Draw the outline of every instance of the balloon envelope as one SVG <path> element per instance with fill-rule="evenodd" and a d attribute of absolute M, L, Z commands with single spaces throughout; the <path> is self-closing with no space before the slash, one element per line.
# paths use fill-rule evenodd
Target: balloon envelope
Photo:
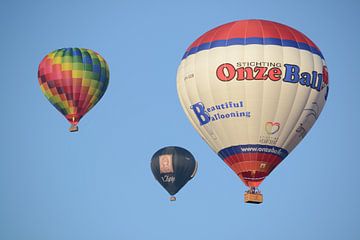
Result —
<path fill-rule="evenodd" d="M 54 51 L 48 54 L 40 63 L 38 71 L 38 78 L 41 89 L 45 96 L 56 109 L 62 113 L 71 124 L 77 125 L 81 118 L 101 99 L 107 88 L 109 81 L 109 69 L 107 64 L 103 58 L 97 53 L 91 50 L 82 48 L 62 48 Z"/>
<path fill-rule="evenodd" d="M 187 116 L 194 127 L 201 136 L 208 144 L 242 180 L 248 187 L 257 187 L 271 172 L 293 149 L 304 137 L 316 121 L 326 102 L 329 86 L 327 69 L 324 58 L 318 47 L 307 37 L 299 31 L 285 25 L 265 20 L 243 20 L 229 23 L 215 28 L 204 34 L 191 44 L 184 54 L 177 73 L 177 89 L 181 104 Z"/>
<path fill-rule="evenodd" d="M 187 150 L 183 148 L 174 146 L 172 147 L 165 147 L 157 151 L 153 156 L 151 160 L 151 169 L 153 174 L 155 178 L 166 190 L 171 195 L 175 195 L 189 180 L 193 178 L 196 173 L 197 167 L 197 163 L 193 155 Z"/>

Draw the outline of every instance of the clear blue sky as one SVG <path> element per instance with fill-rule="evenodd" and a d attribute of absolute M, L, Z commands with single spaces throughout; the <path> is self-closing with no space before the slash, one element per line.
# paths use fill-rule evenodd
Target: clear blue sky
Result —
<path fill-rule="evenodd" d="M 359 42 L 360 4 L 356 1 L 231 1 L 227 0 L 215 1 L 95 1 L 55 0 L 33 1 L 4 0 L 0 4 L 0 67 L 1 71 L 0 200 L 0 240 L 113 240 L 118 239 L 147 240 L 163 238 L 175 240 L 194 239 L 248 239 L 255 236 L 259 239 L 328 239 L 360 239 L 360 182 L 357 177 L 360 167 L 358 155 L 360 86 L 358 56 L 360 52 Z M 318 121 L 304 140 L 260 186 L 265 196 L 263 205 L 247 205 L 243 203 L 244 186 L 240 180 L 200 138 L 186 118 L 178 100 L 176 89 L 176 72 L 182 56 L 189 44 L 209 29 L 231 20 L 258 18 L 280 22 L 302 31 L 319 46 L 327 61 L 330 79 L 330 92 L 327 104 Z M 81 120 L 79 133 L 68 133 L 68 123 L 50 104 L 41 93 L 37 80 L 37 66 L 44 56 L 51 51 L 63 47 L 83 47 L 98 51 L 110 65 L 110 82 L 108 90 L 98 105 Z M 150 158 L 157 149 L 170 145 L 177 145 L 189 149 L 199 161 L 199 174 L 181 190 L 175 203 L 168 202 L 168 195 L 154 179 L 150 170 Z"/>

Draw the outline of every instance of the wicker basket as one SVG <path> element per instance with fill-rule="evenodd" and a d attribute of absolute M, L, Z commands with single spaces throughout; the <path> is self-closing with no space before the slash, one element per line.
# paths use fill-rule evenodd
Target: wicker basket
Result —
<path fill-rule="evenodd" d="M 77 132 L 78 130 L 78 126 L 76 125 L 71 125 L 71 127 L 69 129 L 70 132 Z"/>
<path fill-rule="evenodd" d="M 263 202 L 263 195 L 260 193 L 245 193 L 244 196 L 245 203 L 248 203 L 259 204 Z"/>

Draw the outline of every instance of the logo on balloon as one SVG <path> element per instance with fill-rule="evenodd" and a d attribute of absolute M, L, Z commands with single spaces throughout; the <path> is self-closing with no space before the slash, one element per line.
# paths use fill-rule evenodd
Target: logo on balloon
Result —
<path fill-rule="evenodd" d="M 205 107 L 205 105 L 201 102 L 196 103 L 190 106 L 190 109 L 192 109 L 198 120 L 200 124 L 200 126 L 204 125 L 210 122 L 211 121 L 215 122 L 216 121 L 228 119 L 233 118 L 250 118 L 252 114 L 248 111 L 241 111 L 240 109 L 244 108 L 244 104 L 243 101 L 227 101 L 229 102 L 220 103 L 209 107 Z"/>
<path fill-rule="evenodd" d="M 276 133 L 280 130 L 280 123 L 278 122 L 274 122 L 270 121 L 265 123 L 265 132 L 266 130 L 267 134 L 272 135 Z"/>
<path fill-rule="evenodd" d="M 240 82 L 246 80 L 262 80 L 262 81 L 270 79 L 272 81 L 278 81 L 282 78 L 283 81 L 289 83 L 299 84 L 303 86 L 309 87 L 318 91 L 321 91 L 321 87 L 324 80 L 323 73 L 318 73 L 317 71 L 307 72 L 302 72 L 299 65 L 291 64 L 284 64 L 284 72 L 278 67 L 274 67 L 270 68 L 262 66 L 253 67 L 236 67 L 230 63 L 223 63 L 217 67 L 216 71 L 216 75 L 219 80 L 223 82 L 227 82 L 231 81 L 235 79 Z M 325 81 L 328 82 L 327 72 L 324 67 Z"/>
<path fill-rule="evenodd" d="M 161 176 L 162 181 L 168 183 L 174 183 L 176 179 L 175 180 L 175 176 L 165 175 L 162 177 Z"/>
<path fill-rule="evenodd" d="M 172 155 L 170 154 L 165 154 L 160 156 L 159 157 L 160 173 L 172 173 L 174 172 L 173 168 L 172 159 Z"/>

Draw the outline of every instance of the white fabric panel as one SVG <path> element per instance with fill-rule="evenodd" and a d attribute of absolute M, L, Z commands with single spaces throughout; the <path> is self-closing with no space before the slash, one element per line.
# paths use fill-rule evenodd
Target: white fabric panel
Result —
<path fill-rule="evenodd" d="M 181 105 L 193 126 L 211 147 L 216 152 L 227 147 L 244 144 L 260 144 L 280 147 L 290 151 L 299 143 L 312 126 L 320 113 L 325 103 L 326 86 L 319 91 L 310 87 L 304 86 L 299 83 L 290 83 L 284 81 L 286 69 L 285 64 L 297 65 L 300 70 L 299 74 L 307 71 L 310 75 L 315 71 L 321 74 L 325 63 L 319 56 L 308 51 L 295 48 L 272 45 L 265 45 L 253 44 L 251 45 L 236 45 L 224 47 L 218 47 L 198 52 L 189 56 L 180 63 L 177 76 L 177 86 Z M 220 81 L 216 74 L 219 66 L 226 63 L 231 64 L 235 69 L 243 67 L 267 67 L 267 75 L 270 68 L 275 66 L 280 68 L 282 72 L 280 80 L 274 81 L 269 79 L 263 80 L 237 80 L 235 75 L 234 79 L 227 81 Z M 191 106 L 202 103 L 206 111 L 213 120 L 201 126 L 198 118 Z M 224 69 L 225 76 L 232 75 Z"/>

